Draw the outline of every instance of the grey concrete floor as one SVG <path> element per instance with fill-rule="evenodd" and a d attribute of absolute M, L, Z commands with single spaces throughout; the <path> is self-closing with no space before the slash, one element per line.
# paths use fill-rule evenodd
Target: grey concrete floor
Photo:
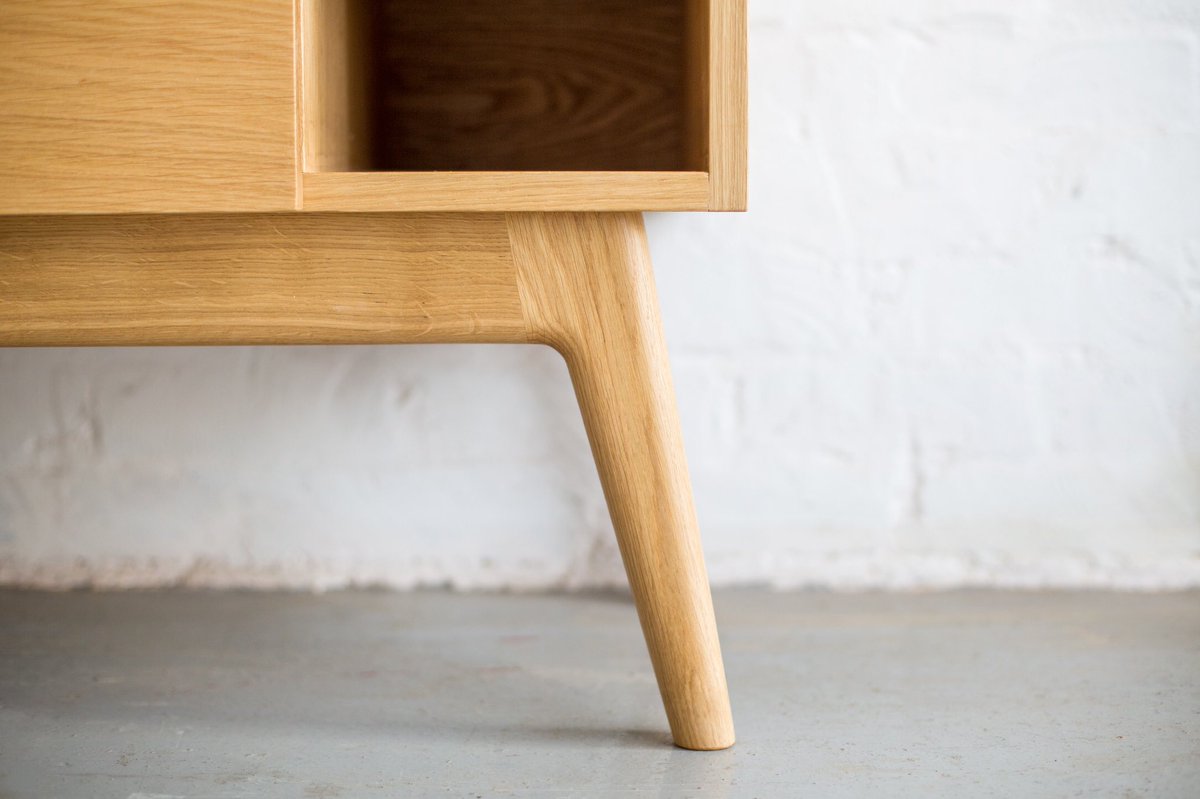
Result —
<path fill-rule="evenodd" d="M 18 798 L 546 796 L 780 797 L 901 796 L 1200 796 L 1200 595 L 961 593 L 918 595 L 777 594 L 750 591 L 718 594 L 717 603 L 740 740 L 729 752 L 695 753 L 672 748 L 631 603 L 621 595 L 549 597 L 354 592 L 323 595 L 187 593 L 55 594 L 0 592 L 0 796 Z"/>

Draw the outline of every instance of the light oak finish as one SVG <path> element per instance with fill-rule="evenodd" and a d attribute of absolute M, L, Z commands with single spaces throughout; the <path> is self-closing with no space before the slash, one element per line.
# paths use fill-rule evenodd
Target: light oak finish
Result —
<path fill-rule="evenodd" d="M 685 164 L 683 105 L 686 100 L 683 45 L 685 0 L 506 0 L 501 5 L 489 0 L 302 0 L 302 44 L 306 91 L 305 132 L 319 139 L 321 152 L 334 151 L 340 128 L 349 139 L 370 138 L 364 160 L 347 167 L 335 159 L 317 158 L 305 162 L 308 171 L 601 171 L 704 170 L 703 163 Z"/>
<path fill-rule="evenodd" d="M 183 4 L 143 0 L 0 0 L 0 337 L 0 346 L 292 344 L 443 342 L 541 343 L 556 347 L 568 363 L 675 742 L 693 750 L 732 746 L 734 732 L 641 211 L 743 209 L 746 202 L 746 1 L 734 0 L 200 0 Z"/>
<path fill-rule="evenodd" d="M 371 16 L 362 0 L 299 0 L 300 34 L 295 38 L 299 55 L 301 89 L 299 93 L 303 148 L 303 169 L 310 172 L 325 171 L 351 172 L 371 170 L 373 141 L 370 105 L 373 77 L 368 58 L 351 58 L 350 53 L 369 53 L 371 37 Z"/>
<path fill-rule="evenodd" d="M 553 0 L 517 0 L 498 6 L 484 0 L 214 0 L 187 4 L 62 0 L 5 0 L 0 9 L 0 187 L 0 214 L 235 212 L 296 209 L 317 211 L 742 210 L 746 201 L 746 0 L 608 0 L 579 4 Z"/>
<path fill-rule="evenodd" d="M 743 210 L 746 204 L 746 0 L 513 0 L 499 5 L 487 0 L 301 0 L 302 99 L 299 122 L 305 153 L 299 208 L 324 211 Z"/>
<path fill-rule="evenodd" d="M 150 0 L 83 2 L 76 0 L 3 0 L 0 4 L 0 186 L 0 213 L 57 213 L 174 212 L 289 210 L 296 203 L 295 122 L 292 0 L 209 0 L 193 3 L 166 3 Z"/>
<path fill-rule="evenodd" d="M 716 211 L 744 211 L 747 206 L 747 178 L 748 168 L 747 19 L 746 0 L 710 0 L 709 23 L 707 34 L 709 103 L 706 116 L 709 124 L 708 169 L 710 176 L 710 192 L 709 209 Z"/>
<path fill-rule="evenodd" d="M 686 749 L 725 749 L 734 743 L 734 731 L 714 615 L 693 502 L 645 232 L 640 214 L 509 215 L 509 224 L 522 299 L 532 339 L 552 345 L 564 356 L 571 374 L 675 742 Z"/>
<path fill-rule="evenodd" d="M 415 215 L 303 214 L 176 216 L 7 217 L 0 220 L 0 346 L 458 342 L 544 343 L 562 352 L 571 373 L 675 742 L 689 749 L 720 749 L 734 744 L 730 707 L 641 214 L 514 214 L 506 215 Z"/>
<path fill-rule="evenodd" d="M 708 206 L 709 176 L 701 172 L 519 172 L 349 173 L 325 172 L 303 174 L 302 204 L 305 211 L 435 212 L 440 211 L 704 211 Z"/>
<path fill-rule="evenodd" d="M 376 168 L 383 170 L 450 171 L 665 171 L 703 168 L 701 164 L 686 164 L 683 137 L 684 70 L 683 59 L 684 5 L 680 0 L 506 0 L 499 8 L 493 0 L 376 0 Z"/>
<path fill-rule="evenodd" d="M 0 217 L 0 346 L 331 344 L 428 342 L 521 342 L 527 339 L 503 215 L 275 215 Z"/>

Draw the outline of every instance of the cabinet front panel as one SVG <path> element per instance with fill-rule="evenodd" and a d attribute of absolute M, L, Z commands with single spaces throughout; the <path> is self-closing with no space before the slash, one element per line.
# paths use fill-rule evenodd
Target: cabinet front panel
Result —
<path fill-rule="evenodd" d="M 295 208 L 296 178 L 293 0 L 204 0 L 193 2 L 130 0 L 2 0 L 0 12 L 0 213 L 181 212 L 283 210 Z"/>

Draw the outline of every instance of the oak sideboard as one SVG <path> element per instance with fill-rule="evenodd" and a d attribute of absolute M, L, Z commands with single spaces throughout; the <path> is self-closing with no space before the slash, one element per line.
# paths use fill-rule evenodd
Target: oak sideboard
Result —
<path fill-rule="evenodd" d="M 645 211 L 737 211 L 746 206 L 746 0 L 144 0 L 4 0 L 0 13 L 0 346 L 228 345 L 499 342 L 547 344 L 560 351 L 569 368 L 676 745 L 692 749 L 724 749 L 734 742 L 732 718 L 642 217 Z"/>

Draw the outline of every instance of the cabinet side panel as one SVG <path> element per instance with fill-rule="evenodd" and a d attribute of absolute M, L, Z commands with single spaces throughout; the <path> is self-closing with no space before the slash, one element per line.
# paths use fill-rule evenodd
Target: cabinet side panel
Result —
<path fill-rule="evenodd" d="M 296 185 L 293 0 L 211 0 L 201 3 L 167 3 L 139 0 L 118 3 L 75 0 L 3 0 L 0 11 L 0 153 L 0 213 L 65 213 L 281 210 L 294 208 Z"/>
<path fill-rule="evenodd" d="M 748 106 L 747 95 L 747 37 L 746 0 L 711 0 L 709 37 L 711 65 L 710 72 L 710 210 L 738 211 L 747 209 Z"/>

